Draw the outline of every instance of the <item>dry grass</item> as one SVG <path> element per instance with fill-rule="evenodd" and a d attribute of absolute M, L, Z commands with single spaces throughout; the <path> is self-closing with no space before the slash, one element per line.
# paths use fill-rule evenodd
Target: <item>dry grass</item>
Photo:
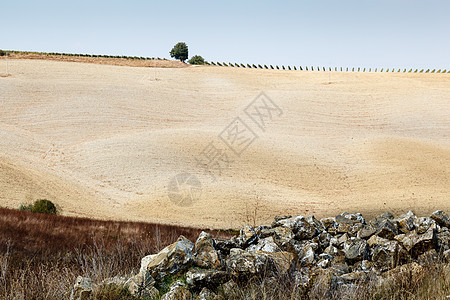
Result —
<path fill-rule="evenodd" d="M 194 242 L 201 230 L 193 228 L 144 223 L 103 221 L 78 218 L 38 214 L 22 211 L 0 208 L 0 299 L 67 299 L 77 276 L 81 275 L 91 278 L 97 282 L 109 277 L 129 274 L 138 270 L 141 258 L 149 254 L 157 252 L 165 246 L 173 242 L 182 234 Z M 230 237 L 227 233 L 214 231 L 210 234 L 219 237 Z"/>

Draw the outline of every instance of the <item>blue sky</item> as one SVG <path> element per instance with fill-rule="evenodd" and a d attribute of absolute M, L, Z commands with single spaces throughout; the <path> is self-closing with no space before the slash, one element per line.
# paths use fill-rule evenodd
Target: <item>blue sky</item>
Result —
<path fill-rule="evenodd" d="M 300 66 L 388 67 L 441 68 L 450 69 L 450 0 L 405 1 L 401 0 L 313 1 L 186 1 L 176 0 L 163 2 L 149 1 L 48 1 L 12 1 L 0 0 L 0 17 L 3 24 L 0 33 L 0 49 L 142 56 L 170 58 L 168 52 L 177 41 L 188 43 L 190 56 L 198 54 L 211 61 Z"/>

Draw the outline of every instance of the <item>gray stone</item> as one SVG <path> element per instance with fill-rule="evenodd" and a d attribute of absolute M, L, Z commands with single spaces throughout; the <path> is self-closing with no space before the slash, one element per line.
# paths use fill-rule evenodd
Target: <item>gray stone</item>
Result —
<path fill-rule="evenodd" d="M 417 218 L 415 224 L 417 231 L 418 234 L 422 234 L 426 232 L 431 228 L 434 229 L 438 229 L 439 225 L 432 219 L 427 217 L 420 217 L 422 218 Z"/>
<path fill-rule="evenodd" d="M 146 259 L 145 264 L 147 264 L 146 268 L 144 268 L 154 279 L 158 280 L 168 275 L 174 276 L 179 274 L 188 269 L 192 263 L 192 253 L 194 246 L 194 244 L 183 236 L 180 236 L 178 240 L 174 243 L 168 246 L 162 250 L 157 254 L 150 256 Z"/>
<path fill-rule="evenodd" d="M 219 255 L 218 254 L 214 247 L 214 242 L 209 233 L 202 232 L 199 236 L 195 243 L 194 248 L 194 254 L 193 261 L 196 266 L 203 268 L 207 268 L 211 269 L 218 268 L 220 265 Z"/>
<path fill-rule="evenodd" d="M 347 260 L 351 261 L 367 259 L 369 254 L 367 241 L 360 239 L 355 238 L 353 239 L 347 240 L 344 244 L 343 251 Z"/>
<path fill-rule="evenodd" d="M 363 226 L 357 233 L 357 237 L 361 239 L 366 239 L 370 237 L 374 234 L 375 234 L 376 230 L 376 229 L 371 226 L 367 225 L 361 225 Z"/>
<path fill-rule="evenodd" d="M 314 250 L 312 246 L 311 245 L 307 245 L 303 247 L 303 248 L 299 253 L 299 261 L 301 265 L 313 265 L 316 259 L 316 255 Z"/>
<path fill-rule="evenodd" d="M 436 244 L 436 237 L 435 230 L 431 227 L 428 231 L 423 234 L 418 234 L 415 232 L 411 232 L 407 234 L 401 234 L 396 236 L 395 239 L 401 243 L 405 249 L 415 257 L 425 252 L 434 248 Z"/>
<path fill-rule="evenodd" d="M 261 251 L 268 252 L 277 252 L 282 251 L 274 241 L 273 237 L 266 237 L 268 238 L 261 239 L 257 242 L 259 243 L 255 245 L 251 245 L 247 250 L 251 252 Z"/>
<path fill-rule="evenodd" d="M 381 221 L 377 227 L 377 230 L 375 234 L 383 238 L 391 239 L 396 235 L 398 234 L 397 228 L 395 226 L 389 219 L 385 219 Z"/>
<path fill-rule="evenodd" d="M 131 277 L 124 283 L 124 287 L 135 297 L 152 299 L 158 295 L 159 291 L 154 287 L 155 283 L 154 278 L 147 272 L 145 271 Z"/>
<path fill-rule="evenodd" d="M 189 270 L 186 274 L 186 279 L 189 286 L 198 287 L 203 287 L 214 288 L 228 280 L 228 274 L 224 271 L 214 270 L 194 269 Z"/>
<path fill-rule="evenodd" d="M 404 233 L 408 233 L 414 230 L 415 229 L 415 225 L 414 224 L 417 218 L 414 213 L 414 212 L 410 210 L 407 213 L 403 214 L 393 221 L 397 222 L 399 231 L 403 232 Z"/>
<path fill-rule="evenodd" d="M 402 264 L 407 262 L 409 258 L 409 255 L 397 241 L 390 241 L 383 244 L 379 244 L 373 247 L 371 255 L 372 257 L 372 261 L 379 272 L 384 272 L 395 267 L 399 264 Z"/>
<path fill-rule="evenodd" d="M 357 223 L 367 224 L 365 220 L 360 213 L 352 214 L 345 212 L 341 214 L 335 217 L 335 221 L 338 223 L 342 224 L 353 225 Z"/>
<path fill-rule="evenodd" d="M 169 291 L 161 297 L 161 300 L 189 300 L 193 297 L 191 293 L 186 286 L 182 281 L 179 280 L 172 284 Z"/>
<path fill-rule="evenodd" d="M 264 253 L 258 252 L 251 252 L 231 253 L 230 254 L 226 261 L 226 265 L 229 272 L 235 276 L 239 277 L 253 275 L 258 274 L 264 271 L 269 266 L 270 262 L 269 256 Z"/>
<path fill-rule="evenodd" d="M 450 218 L 445 212 L 441 210 L 437 210 L 431 214 L 431 218 L 438 223 L 441 227 L 445 227 L 450 228 Z"/>

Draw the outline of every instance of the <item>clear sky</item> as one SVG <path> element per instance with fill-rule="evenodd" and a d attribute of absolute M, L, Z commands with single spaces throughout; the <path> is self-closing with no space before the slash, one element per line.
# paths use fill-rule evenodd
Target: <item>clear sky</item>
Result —
<path fill-rule="evenodd" d="M 188 43 L 190 56 L 198 54 L 210 61 L 300 66 L 388 67 L 441 68 L 450 69 L 450 0 L 366 0 L 254 1 L 188 1 L 184 0 L 160 1 L 84 1 L 43 0 L 39 1 L 18 1 L 0 0 L 0 16 L 2 23 L 0 34 L 0 49 L 122 55 L 170 58 L 168 52 L 177 41 Z"/>

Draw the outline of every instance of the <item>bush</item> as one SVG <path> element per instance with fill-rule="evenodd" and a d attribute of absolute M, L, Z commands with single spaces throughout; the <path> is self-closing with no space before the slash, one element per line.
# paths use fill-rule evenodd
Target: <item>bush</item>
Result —
<path fill-rule="evenodd" d="M 27 205 L 21 205 L 18 210 L 26 211 L 30 211 L 36 213 L 51 214 L 56 215 L 57 213 L 57 209 L 55 205 L 50 201 L 46 199 L 41 199 L 36 201 L 34 202 L 36 203 L 25 206 Z"/>
<path fill-rule="evenodd" d="M 239 65 L 243 68 L 247 67 L 242 63 Z"/>
<path fill-rule="evenodd" d="M 274 69 L 273 65 L 270 65 L 270 68 L 273 69 Z"/>

